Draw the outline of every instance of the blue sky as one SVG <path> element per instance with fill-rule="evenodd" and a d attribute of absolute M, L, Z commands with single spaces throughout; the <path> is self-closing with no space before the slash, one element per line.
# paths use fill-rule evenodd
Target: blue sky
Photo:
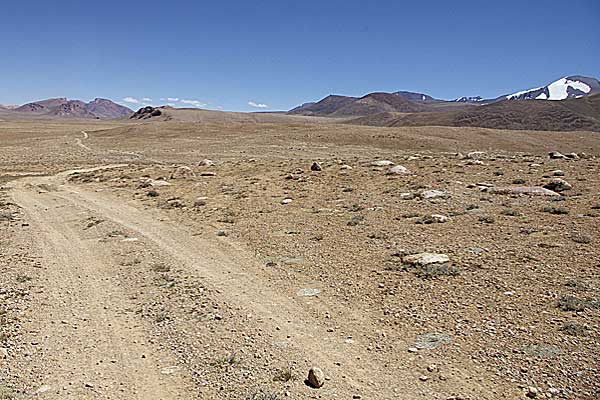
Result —
<path fill-rule="evenodd" d="M 183 107 L 182 99 L 206 108 L 247 111 L 288 109 L 303 102 L 319 99 L 329 94 L 361 95 L 374 91 L 406 90 L 423 92 L 439 98 L 454 98 L 466 95 L 495 96 L 545 84 L 564 75 L 577 74 L 600 77 L 600 1 L 512 1 L 421 1 L 417 2 L 336 0 L 328 1 L 190 1 L 176 0 L 112 1 L 29 0 L 25 2 L 4 2 L 0 7 L 0 104 L 16 104 L 49 97 L 66 97 L 87 100 L 103 96 L 123 103 L 126 98 L 137 99 L 141 103 L 128 103 L 135 110 L 143 101 L 153 104 L 172 103 Z"/>

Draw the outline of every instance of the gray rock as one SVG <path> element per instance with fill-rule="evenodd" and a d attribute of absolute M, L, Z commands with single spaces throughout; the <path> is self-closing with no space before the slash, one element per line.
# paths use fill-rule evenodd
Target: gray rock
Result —
<path fill-rule="evenodd" d="M 550 181 L 550 182 L 543 186 L 546 189 L 556 192 L 560 192 L 570 190 L 572 189 L 572 185 L 570 184 L 565 180 L 561 178 L 555 178 Z"/>
<path fill-rule="evenodd" d="M 449 193 L 444 190 L 435 189 L 431 190 L 427 190 L 420 193 L 420 197 L 423 199 L 444 198 L 445 198 L 449 197 Z"/>
<path fill-rule="evenodd" d="M 318 289 L 314 288 L 305 288 L 297 291 L 297 295 L 299 296 L 306 297 L 310 297 L 319 295 L 322 292 Z"/>
<path fill-rule="evenodd" d="M 549 153 L 549 157 L 552 159 L 566 159 L 567 157 L 561 153 L 557 151 L 553 151 Z"/>
<path fill-rule="evenodd" d="M 487 157 L 487 153 L 483 151 L 475 151 L 467 153 L 466 158 L 468 159 L 479 160 Z"/>
<path fill-rule="evenodd" d="M 204 159 L 200 161 L 196 164 L 196 165 L 200 167 L 209 167 L 215 165 L 215 164 L 212 160 L 208 159 Z"/>
<path fill-rule="evenodd" d="M 320 368 L 316 367 L 312 367 L 309 371 L 306 383 L 310 386 L 314 388 L 320 388 L 324 385 L 325 381 L 325 376 L 323 372 Z"/>
<path fill-rule="evenodd" d="M 316 162 L 313 162 L 312 166 L 311 164 L 311 171 L 322 171 L 322 167 L 321 167 L 320 163 Z"/>
<path fill-rule="evenodd" d="M 398 174 L 396 175 L 410 174 L 410 171 L 405 167 L 401 165 L 396 165 L 388 170 L 388 175 L 393 175 Z"/>
<path fill-rule="evenodd" d="M 394 165 L 394 163 L 388 160 L 378 160 L 372 162 L 371 165 L 377 167 L 382 167 Z"/>
<path fill-rule="evenodd" d="M 195 177 L 196 175 L 190 167 L 186 166 L 181 166 L 176 169 L 176 170 L 172 172 L 170 178 L 173 179 L 182 179 Z"/>
<path fill-rule="evenodd" d="M 534 186 L 530 187 L 526 186 L 524 187 L 490 187 L 482 189 L 482 191 L 493 194 L 506 194 L 523 195 L 546 196 L 561 196 L 557 193 L 544 187 L 540 187 Z"/>
<path fill-rule="evenodd" d="M 423 266 L 432 264 L 443 263 L 449 262 L 449 256 L 445 254 L 433 253 L 424 252 L 422 253 L 414 254 L 403 257 L 403 262 L 407 264 L 416 265 L 421 265 Z"/>

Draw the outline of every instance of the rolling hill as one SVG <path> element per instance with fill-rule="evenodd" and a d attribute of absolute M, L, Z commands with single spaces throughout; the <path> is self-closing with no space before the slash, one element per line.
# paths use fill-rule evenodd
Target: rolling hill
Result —
<path fill-rule="evenodd" d="M 16 116 L 25 117 L 29 116 L 34 117 L 84 118 L 105 119 L 113 119 L 126 117 L 132 114 L 132 110 L 124 106 L 117 104 L 112 101 L 107 99 L 97 98 L 92 101 L 87 103 L 80 100 L 69 100 L 66 98 L 53 98 L 29 103 L 6 110 Z"/>

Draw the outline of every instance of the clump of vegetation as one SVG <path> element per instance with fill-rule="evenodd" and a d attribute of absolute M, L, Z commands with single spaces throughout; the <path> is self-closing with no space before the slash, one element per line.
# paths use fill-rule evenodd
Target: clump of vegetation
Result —
<path fill-rule="evenodd" d="M 349 226 L 355 226 L 360 224 L 364 219 L 365 218 L 361 215 L 356 215 L 351 218 L 351 220 L 346 224 Z"/>
<path fill-rule="evenodd" d="M 165 273 L 170 271 L 170 266 L 167 265 L 163 263 L 154 263 L 153 265 L 152 263 L 151 269 L 156 272 Z"/>
<path fill-rule="evenodd" d="M 566 208 L 562 207 L 547 206 L 543 208 L 542 211 L 548 213 L 555 215 L 565 215 L 569 213 L 569 212 Z"/>
<path fill-rule="evenodd" d="M 453 277 L 460 274 L 460 270 L 456 267 L 452 266 L 448 264 L 431 264 L 423 266 L 417 266 L 415 269 L 415 274 L 419 277 L 423 279 L 430 279 L 437 278 L 445 276 L 449 276 Z"/>
<path fill-rule="evenodd" d="M 17 274 L 16 281 L 19 283 L 25 283 L 31 280 L 32 278 L 26 275 L 20 274 L 18 276 Z"/>
<path fill-rule="evenodd" d="M 525 180 L 521 178 L 517 178 L 512 181 L 512 184 L 525 184 L 526 182 Z"/>
<path fill-rule="evenodd" d="M 570 239 L 576 243 L 585 244 L 589 244 L 593 241 L 592 240 L 591 236 L 583 234 L 577 234 L 573 236 Z"/>
<path fill-rule="evenodd" d="M 281 399 L 280 395 L 279 394 L 275 392 L 271 392 L 263 389 L 261 389 L 251 393 L 247 398 L 247 400 L 277 400 Z"/>
<path fill-rule="evenodd" d="M 496 223 L 495 222 L 495 218 L 492 216 L 488 215 L 484 215 L 479 217 L 479 222 L 490 224 Z"/>
<path fill-rule="evenodd" d="M 470 204 L 466 206 L 466 210 L 472 210 L 479 209 L 479 206 L 475 204 Z"/>
<path fill-rule="evenodd" d="M 560 298 L 558 302 L 558 307 L 564 311 L 579 312 L 583 311 L 592 305 L 589 301 L 580 299 L 574 296 L 569 295 L 565 295 Z"/>
<path fill-rule="evenodd" d="M 573 336 L 582 336 L 586 334 L 589 329 L 585 326 L 574 322 L 568 322 L 560 328 L 561 331 L 568 335 Z"/>
<path fill-rule="evenodd" d="M 515 217 L 522 216 L 522 215 L 523 214 L 518 211 L 511 208 L 506 208 L 501 211 L 502 214 L 507 216 L 511 216 Z"/>
<path fill-rule="evenodd" d="M 15 391 L 10 388 L 6 386 L 2 385 L 0 385 L 0 400 L 10 400 L 15 399 Z"/>
<path fill-rule="evenodd" d="M 149 197 L 157 197 L 159 196 L 159 192 L 155 190 L 150 190 L 145 194 Z"/>
<path fill-rule="evenodd" d="M 288 382 L 294 379 L 294 375 L 292 367 L 291 366 L 283 369 L 277 370 L 273 378 L 273 381 L 282 382 Z"/>

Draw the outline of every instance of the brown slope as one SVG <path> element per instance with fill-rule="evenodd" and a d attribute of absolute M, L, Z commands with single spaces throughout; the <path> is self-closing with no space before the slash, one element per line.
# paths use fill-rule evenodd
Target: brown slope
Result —
<path fill-rule="evenodd" d="M 561 131 L 586 130 L 600 131 L 600 95 L 589 96 L 589 97 L 559 101 L 504 101 L 460 111 L 450 111 L 400 115 L 385 113 L 354 119 L 348 123 L 377 126 L 459 126 L 520 130 L 538 130 Z"/>
<path fill-rule="evenodd" d="M 355 97 L 335 95 L 330 95 L 315 103 L 307 103 L 288 112 L 288 114 L 293 115 L 316 116 L 329 116 L 345 106 L 352 103 L 358 99 Z"/>
<path fill-rule="evenodd" d="M 426 106 L 412 102 L 401 96 L 388 93 L 371 93 L 354 101 L 350 102 L 329 115 L 331 116 L 344 117 L 352 116 L 371 115 L 383 112 L 421 112 L 427 110 Z"/>
<path fill-rule="evenodd" d="M 83 118 L 102 118 L 106 119 L 115 118 L 121 118 L 129 115 L 134 112 L 128 108 L 115 103 L 110 100 L 97 98 L 89 103 L 86 103 L 80 100 L 69 100 L 66 98 L 55 98 L 28 103 L 14 109 L 15 113 L 28 114 L 33 114 L 41 116 L 56 117 Z"/>

